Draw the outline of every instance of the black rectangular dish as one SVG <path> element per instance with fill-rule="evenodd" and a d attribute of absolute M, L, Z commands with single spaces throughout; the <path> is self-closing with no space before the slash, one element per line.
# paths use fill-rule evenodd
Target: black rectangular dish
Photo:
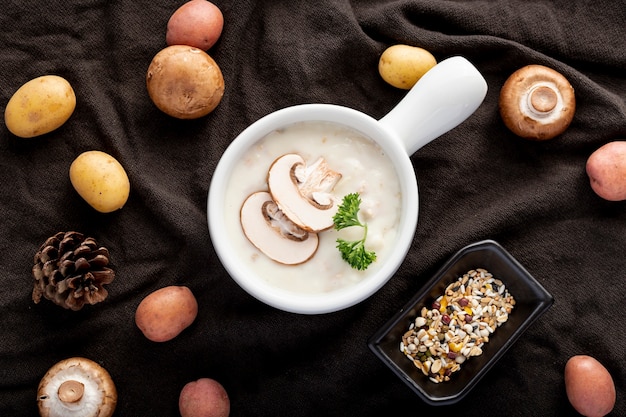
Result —
<path fill-rule="evenodd" d="M 515 342 L 532 323 L 550 308 L 553 303 L 553 297 L 518 261 L 494 240 L 484 240 L 466 246 L 449 259 L 410 301 L 369 339 L 368 344 L 373 353 L 417 394 L 426 402 L 432 405 L 445 405 L 454 403 L 462 399 Z M 420 313 L 422 307 L 429 307 L 437 297 L 443 294 L 447 286 L 469 271 L 478 268 L 485 269 L 503 282 L 507 290 L 515 299 L 516 303 L 507 321 L 495 330 L 483 347 L 483 353 L 478 356 L 473 356 L 464 362 L 459 371 L 454 373 L 449 380 L 439 383 L 432 382 L 400 349 L 402 337 Z"/>

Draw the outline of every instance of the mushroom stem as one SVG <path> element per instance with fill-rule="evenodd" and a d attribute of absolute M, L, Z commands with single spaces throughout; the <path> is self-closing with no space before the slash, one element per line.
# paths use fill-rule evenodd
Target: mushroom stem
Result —
<path fill-rule="evenodd" d="M 74 403 L 80 401 L 83 396 L 84 392 L 84 384 L 78 381 L 73 380 L 69 380 L 62 383 L 59 387 L 58 392 L 58 396 L 61 401 L 68 403 Z"/>
<path fill-rule="evenodd" d="M 551 112 L 557 106 L 558 98 L 557 92 L 549 86 L 545 85 L 538 85 L 531 90 L 528 96 L 528 103 L 530 110 L 537 114 L 543 114 Z"/>
<path fill-rule="evenodd" d="M 109 373 L 97 363 L 89 359 L 80 357 L 73 357 L 58 362 L 48 370 L 40 382 L 37 391 L 37 398 L 40 417 L 111 417 L 117 404 L 117 391 Z"/>
<path fill-rule="evenodd" d="M 520 137 L 535 140 L 545 140 L 553 138 L 563 133 L 570 124 L 574 116 L 576 104 L 574 89 L 565 77 L 553 69 L 540 65 L 529 65 L 515 71 L 505 82 L 501 90 L 499 98 L 499 108 L 502 119 L 507 128 Z"/>

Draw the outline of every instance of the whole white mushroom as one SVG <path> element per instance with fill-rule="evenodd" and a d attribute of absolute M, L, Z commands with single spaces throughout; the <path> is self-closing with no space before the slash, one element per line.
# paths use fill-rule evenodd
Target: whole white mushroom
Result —
<path fill-rule="evenodd" d="M 114 412 L 117 402 L 117 391 L 110 375 L 105 369 L 92 360 L 80 357 L 73 357 L 59 362 L 50 368 L 39 383 L 37 395 L 37 399 L 39 412 L 42 417 L 110 417 Z"/>

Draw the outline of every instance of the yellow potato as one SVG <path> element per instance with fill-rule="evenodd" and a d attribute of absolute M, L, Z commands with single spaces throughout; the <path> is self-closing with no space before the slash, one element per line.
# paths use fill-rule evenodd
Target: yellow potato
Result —
<path fill-rule="evenodd" d="M 71 183 L 80 196 L 91 206 L 96 210 L 103 213 L 108 213 L 122 208 L 128 199 L 130 191 L 130 183 L 126 172 L 122 166 L 115 158 L 108 154 L 100 151 L 87 151 L 78 156 L 71 164 L 69 173 Z"/>
<path fill-rule="evenodd" d="M 19 88 L 10 99 L 5 110 L 5 123 L 10 132 L 19 137 L 26 138 L 34 137 L 48 133 L 58 128 L 68 120 L 74 111 L 76 104 L 76 99 L 74 91 L 68 81 L 61 77 L 54 75 L 47 75 L 30 80 Z"/>
<path fill-rule="evenodd" d="M 135 315 L 135 323 L 147 339 L 156 342 L 163 342 L 168 341 L 178 336 L 181 332 L 192 324 L 196 317 L 198 312 L 198 306 L 196 298 L 188 287 L 184 286 L 169 286 L 158 289 L 144 298 L 137 307 Z"/>
<path fill-rule="evenodd" d="M 430 52 L 422 48 L 408 45 L 399 44 L 388 47 L 382 54 L 379 60 L 378 70 L 382 78 L 388 83 L 397 88 L 410 90 L 425 73 L 438 63 Z"/>

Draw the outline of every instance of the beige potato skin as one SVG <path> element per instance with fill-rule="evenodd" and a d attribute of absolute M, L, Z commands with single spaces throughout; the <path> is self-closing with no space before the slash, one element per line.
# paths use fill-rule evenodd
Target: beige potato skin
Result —
<path fill-rule="evenodd" d="M 580 414 L 590 417 L 601 417 L 611 412 L 614 407 L 616 399 L 616 392 L 613 380 L 607 369 L 598 361 L 594 358 L 586 355 L 577 355 L 571 357 L 566 364 L 564 373 L 564 377 L 567 397 L 571 404 Z"/>
<path fill-rule="evenodd" d="M 91 206 L 96 210 L 102 213 L 109 213 L 122 208 L 128 199 L 130 191 L 130 184 L 129 179 L 122 165 L 112 156 L 104 152 L 94 150 L 82 153 L 71 163 L 69 174 L 71 183 L 80 196 Z"/>
<path fill-rule="evenodd" d="M 9 131 L 20 138 L 30 138 L 42 135 L 57 129 L 65 123 L 74 112 L 76 105 L 76 97 L 74 91 L 69 82 L 60 76 L 52 75 L 45 75 L 31 80 L 21 86 L 12 96 L 6 106 L 4 116 L 6 125 Z"/>
<path fill-rule="evenodd" d="M 206 51 L 212 47 L 218 40 L 222 32 L 224 21 L 223 16 L 219 8 L 214 4 L 206 0 L 190 0 L 178 8 L 172 15 L 168 21 L 166 35 L 166 42 L 168 46 L 175 45 L 189 45 L 200 49 Z"/>
<path fill-rule="evenodd" d="M 430 52 L 422 48 L 408 45 L 399 44 L 391 46 L 384 51 L 380 57 L 378 67 L 379 73 L 384 80 L 394 87 L 407 90 L 412 88 L 426 72 L 437 64 L 436 60 Z"/>
<path fill-rule="evenodd" d="M 183 388 L 180 393 L 179 400 L 179 410 L 181 417 L 228 417 L 230 413 L 230 401 L 227 393 L 223 386 L 216 380 L 209 378 L 201 378 L 196 381 L 189 382 Z"/>
<path fill-rule="evenodd" d="M 194 295 L 188 287 L 184 286 L 168 286 L 155 291 L 144 298 L 136 309 L 135 320 L 137 326 L 147 339 L 156 342 L 166 342 L 178 336 L 181 332 L 192 324 L 196 317 L 198 312 L 198 305 Z"/>
<path fill-rule="evenodd" d="M 596 194 L 602 198 L 609 201 L 621 201 L 626 200 L 626 141 L 613 141 L 602 146 L 592 153 L 588 159 L 586 165 L 586 169 L 590 182 L 591 187 Z"/>
<path fill-rule="evenodd" d="M 200 49 L 185 45 L 172 45 L 158 52 L 150 63 L 146 76 L 146 84 L 150 98 L 159 109 L 170 116 L 181 119 L 195 119 L 205 116 L 214 110 L 220 102 L 224 93 L 224 80 L 220 69 L 216 62 L 205 52 Z"/>

